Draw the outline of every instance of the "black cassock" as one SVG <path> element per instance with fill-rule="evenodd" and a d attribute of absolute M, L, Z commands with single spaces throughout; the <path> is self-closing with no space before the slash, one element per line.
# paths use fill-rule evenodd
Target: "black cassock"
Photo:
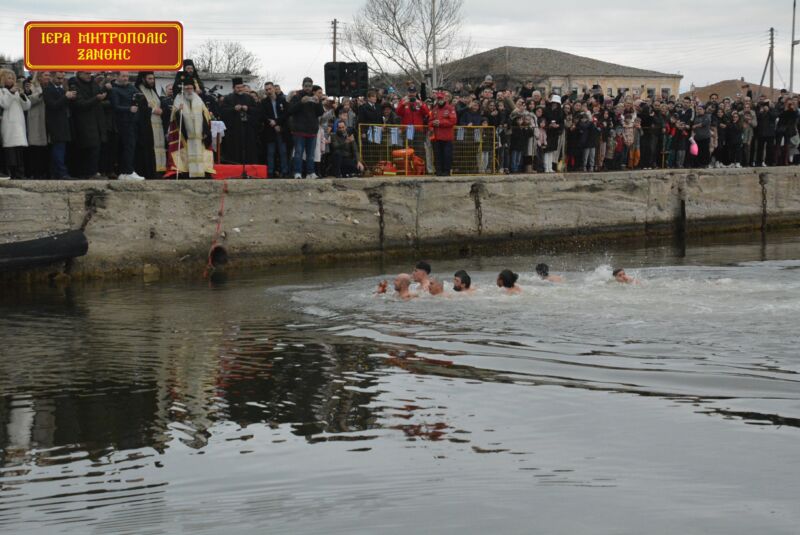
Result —
<path fill-rule="evenodd" d="M 260 126 L 258 105 L 250 95 L 231 93 L 225 97 L 221 108 L 222 118 L 226 126 L 224 137 L 222 143 L 222 157 L 225 163 L 237 163 L 256 164 L 260 162 L 259 145 L 259 130 Z M 235 111 L 235 105 L 245 105 L 249 108 L 245 111 Z"/>

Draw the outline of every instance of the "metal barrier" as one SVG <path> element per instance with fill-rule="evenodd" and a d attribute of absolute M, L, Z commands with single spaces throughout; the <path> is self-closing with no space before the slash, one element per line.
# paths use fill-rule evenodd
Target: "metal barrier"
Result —
<path fill-rule="evenodd" d="M 433 149 L 429 136 L 430 128 L 426 126 L 402 125 L 360 124 L 358 128 L 358 140 L 359 158 L 373 174 L 386 175 L 404 175 L 409 176 L 431 174 L 435 172 Z M 494 174 L 497 168 L 496 155 L 496 136 L 494 127 L 481 127 L 455 126 L 454 131 L 452 175 Z"/>

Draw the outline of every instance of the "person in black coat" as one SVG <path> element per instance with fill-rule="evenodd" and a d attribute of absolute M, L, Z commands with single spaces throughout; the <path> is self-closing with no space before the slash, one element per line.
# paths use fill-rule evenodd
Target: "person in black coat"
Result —
<path fill-rule="evenodd" d="M 303 171 L 303 155 L 305 151 L 306 174 L 310 178 L 317 178 L 314 169 L 314 155 L 319 127 L 319 118 L 324 112 L 322 105 L 313 93 L 313 80 L 309 77 L 305 77 L 302 84 L 302 90 L 297 92 L 288 103 L 287 114 L 290 118 L 292 134 L 294 139 L 294 178 L 301 178 Z"/>
<path fill-rule="evenodd" d="M 65 161 L 67 143 L 71 141 L 71 136 L 69 118 L 69 104 L 76 98 L 77 92 L 67 90 L 64 72 L 55 72 L 51 83 L 44 86 L 43 97 L 45 104 L 45 118 L 47 135 L 51 148 L 51 178 L 56 179 L 69 179 L 68 173 Z"/>
<path fill-rule="evenodd" d="M 553 164 L 557 163 L 556 159 L 560 138 L 564 130 L 564 113 L 561 106 L 561 98 L 557 95 L 551 96 L 551 105 L 543 111 L 547 126 L 547 144 L 545 148 L 544 163 L 544 172 L 549 173 L 554 172 L 553 168 Z"/>
<path fill-rule="evenodd" d="M 221 109 L 222 118 L 226 126 L 225 137 L 222 145 L 223 157 L 227 163 L 246 164 L 257 164 L 259 160 L 259 140 L 258 131 L 260 127 L 258 123 L 260 115 L 256 101 L 247 93 L 241 77 L 237 77 L 233 79 L 234 92 L 225 96 Z"/>
<path fill-rule="evenodd" d="M 265 83 L 266 97 L 261 101 L 262 113 L 264 124 L 264 142 L 266 147 L 268 171 L 271 176 L 281 176 L 285 177 L 289 175 L 289 164 L 287 154 L 287 147 L 282 134 L 286 127 L 287 105 L 285 99 L 280 98 L 271 82 Z M 275 160 L 276 148 L 280 159 L 280 173 L 276 173 Z"/>
<path fill-rule="evenodd" d="M 74 132 L 73 142 L 76 147 L 79 164 L 78 175 L 83 178 L 99 178 L 98 171 L 100 148 L 106 137 L 102 102 L 108 97 L 108 92 L 94 83 L 89 72 L 79 71 L 70 91 L 76 91 L 76 98 L 71 102 L 71 106 Z"/>
<path fill-rule="evenodd" d="M 373 90 L 369 90 L 367 93 L 367 101 L 358 108 L 358 124 L 383 124 L 382 112 L 380 107 L 377 102 L 377 93 Z"/>
<path fill-rule="evenodd" d="M 183 85 L 189 83 L 193 84 L 198 95 L 204 94 L 205 90 L 203 82 L 201 81 L 194 65 L 193 60 L 184 58 L 182 71 L 177 72 L 173 84 L 173 90 L 180 94 Z"/>
<path fill-rule="evenodd" d="M 776 140 L 778 147 L 778 151 L 776 165 L 789 165 L 789 151 L 791 143 L 791 139 L 798 134 L 798 111 L 793 100 L 786 100 L 784 103 L 784 109 L 780 113 L 776 128 Z"/>
<path fill-rule="evenodd" d="M 776 131 L 776 124 L 779 114 L 767 98 L 763 96 L 757 107 L 757 117 L 756 138 L 757 143 L 756 154 L 754 165 L 761 166 L 772 165 L 773 161 Z"/>

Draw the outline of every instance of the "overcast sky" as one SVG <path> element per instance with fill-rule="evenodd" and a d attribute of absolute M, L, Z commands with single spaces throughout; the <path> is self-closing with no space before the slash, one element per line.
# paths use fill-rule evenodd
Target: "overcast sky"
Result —
<path fill-rule="evenodd" d="M 768 31 L 771 25 L 776 29 L 776 60 L 775 83 L 776 87 L 789 87 L 792 0 L 670 0 L 669 7 L 655 8 L 652 2 L 626 3 L 625 7 L 595 0 L 572 0 L 568 2 L 495 2 L 484 0 L 464 0 L 464 32 L 470 35 L 477 51 L 508 45 L 551 48 L 624 65 L 683 75 L 682 89 L 740 77 L 756 83 L 760 80 L 768 50 Z M 39 0 L 24 5 L 9 3 L 0 8 L 0 53 L 22 56 L 23 26 L 27 20 L 132 20 L 137 19 L 158 20 L 181 20 L 185 29 L 185 49 L 189 51 L 205 39 L 238 40 L 261 58 L 262 70 L 290 89 L 299 85 L 303 76 L 308 75 L 322 82 L 323 64 L 332 58 L 331 21 L 336 18 L 346 23 L 352 20 L 365 0 L 305 0 L 292 2 L 227 0 L 155 1 L 87 0 L 66 3 L 61 0 Z"/>

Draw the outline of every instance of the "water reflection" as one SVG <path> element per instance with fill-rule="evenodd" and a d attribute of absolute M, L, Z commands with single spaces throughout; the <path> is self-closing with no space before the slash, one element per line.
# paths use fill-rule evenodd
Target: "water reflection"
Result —
<path fill-rule="evenodd" d="M 665 455 L 658 447 L 687 429 L 714 429 L 690 451 L 713 451 L 717 440 L 737 439 L 747 450 L 764 447 L 763 438 L 740 434 L 741 430 L 770 432 L 768 445 L 778 466 L 793 453 L 778 441 L 800 428 L 798 366 L 781 334 L 780 310 L 793 311 L 796 265 L 758 266 L 736 290 L 741 310 L 723 311 L 722 320 L 736 322 L 749 309 L 773 320 L 773 324 L 737 324 L 740 331 L 721 337 L 703 323 L 734 283 L 726 273 L 671 267 L 676 263 L 693 264 L 712 256 L 723 262 L 775 256 L 777 250 L 750 243 L 743 249 L 686 250 L 686 258 L 652 248 L 622 261 L 669 265 L 678 283 L 651 284 L 660 307 L 653 314 L 674 314 L 676 334 L 656 322 L 620 317 L 619 308 L 635 311 L 642 294 L 612 294 L 605 286 L 575 285 L 566 293 L 539 291 L 534 303 L 481 301 L 471 308 L 455 302 L 412 304 L 386 303 L 357 293 L 370 281 L 349 274 L 321 273 L 316 287 L 291 278 L 144 285 L 98 285 L 11 290 L 0 295 L 0 527 L 13 530 L 32 521 L 43 532 L 72 520 L 78 533 L 91 525 L 104 532 L 158 532 L 176 510 L 207 517 L 210 532 L 222 530 L 232 519 L 221 511 L 198 511 L 200 497 L 210 509 L 217 494 L 241 497 L 242 518 L 276 519 L 299 502 L 327 514 L 401 492 L 409 502 L 396 513 L 406 519 L 421 507 L 411 496 L 433 492 L 433 481 L 451 481 L 443 504 L 466 503 L 473 508 L 482 501 L 466 494 L 473 488 L 509 489 L 510 504 L 531 493 L 531 485 L 613 489 L 625 486 L 644 493 L 649 486 L 636 481 Z M 470 270 L 492 272 L 505 259 L 476 259 Z M 716 460 L 701 456 L 688 463 L 690 471 L 702 471 Z M 577 255 L 568 260 L 575 270 L 598 261 Z M 776 473 L 771 457 L 752 470 Z M 732 485 L 726 476 L 710 475 L 721 486 Z M 691 300 L 679 292 L 708 294 L 701 300 Z M 739 457 L 722 455 L 721 464 L 739 463 Z M 749 335 L 755 342 L 745 348 L 736 346 Z M 613 335 L 618 322 L 633 327 Z M 667 469 L 665 479 L 684 477 Z M 455 265 L 444 263 L 440 270 L 450 273 Z M 361 456 L 367 461 L 351 460 L 341 455 Z M 310 304 L 296 296 L 311 293 Z M 767 304 L 759 295 L 777 296 Z M 279 495 L 266 504 L 261 497 Z"/>

